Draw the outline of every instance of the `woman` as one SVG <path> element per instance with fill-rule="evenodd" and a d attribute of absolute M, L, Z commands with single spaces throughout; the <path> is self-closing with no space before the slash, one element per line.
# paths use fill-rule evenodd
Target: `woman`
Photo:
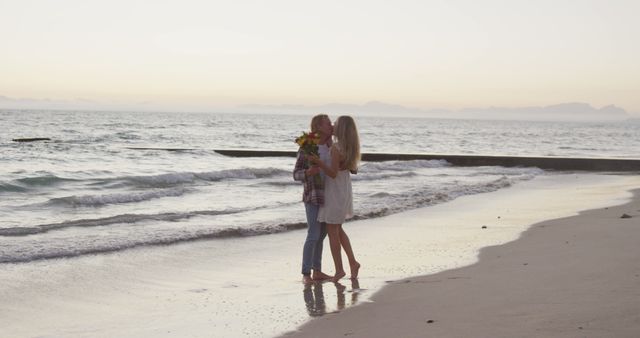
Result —
<path fill-rule="evenodd" d="M 357 278 L 360 266 L 354 255 L 349 238 L 342 226 L 345 219 L 353 217 L 353 202 L 350 172 L 357 172 L 357 167 L 360 160 L 360 144 L 357 129 L 353 118 L 349 116 L 340 116 L 335 123 L 334 130 L 335 142 L 330 149 L 330 163 L 326 163 L 316 156 L 309 157 L 326 174 L 325 187 L 325 202 L 320 208 L 318 214 L 318 221 L 327 223 L 327 230 L 329 237 L 331 251 L 335 266 L 335 274 L 332 281 L 336 282 L 346 275 L 342 263 L 341 248 L 344 248 L 348 258 L 351 272 L 351 278 Z"/>
<path fill-rule="evenodd" d="M 320 174 L 318 166 L 313 166 L 309 167 L 303 151 L 299 150 L 293 174 L 295 180 L 303 182 L 304 186 L 303 195 L 303 201 L 305 206 L 308 228 L 306 239 L 303 248 L 302 268 L 303 280 L 304 283 L 309 283 L 315 280 L 320 280 L 332 278 L 321 271 L 321 264 L 323 248 L 323 241 L 326 236 L 326 224 L 319 222 L 317 217 L 319 209 L 324 201 L 324 193 L 323 186 L 317 186 L 314 182 L 314 176 Z M 320 142 L 318 146 L 319 155 L 321 160 L 329 161 L 329 147 L 331 144 L 332 126 L 328 115 L 320 114 L 313 117 L 311 121 L 311 131 L 320 134 Z"/>

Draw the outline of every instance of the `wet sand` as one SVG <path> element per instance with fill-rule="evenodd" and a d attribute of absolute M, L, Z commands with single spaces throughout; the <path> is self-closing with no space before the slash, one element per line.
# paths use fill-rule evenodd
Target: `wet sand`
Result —
<path fill-rule="evenodd" d="M 285 335 L 285 337 L 621 337 L 640 337 L 640 191 L 636 190 L 632 201 L 621 206 L 596 209 L 583 212 L 576 216 L 546 221 L 534 225 L 517 240 L 507 244 L 482 249 L 479 263 L 470 266 L 421 277 L 414 277 L 393 282 L 374 295 L 371 302 L 308 323 L 295 333 Z M 620 218 L 625 213 L 631 218 Z"/>

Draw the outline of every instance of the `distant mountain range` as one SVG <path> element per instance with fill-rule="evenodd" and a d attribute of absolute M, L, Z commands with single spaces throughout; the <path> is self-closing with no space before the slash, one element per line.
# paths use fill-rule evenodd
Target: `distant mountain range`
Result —
<path fill-rule="evenodd" d="M 621 120 L 637 117 L 631 115 L 621 108 L 614 105 L 610 105 L 599 108 L 595 108 L 587 103 L 563 103 L 554 105 L 537 107 L 518 107 L 512 108 L 500 107 L 478 108 L 468 108 L 459 110 L 439 109 L 418 109 L 375 101 L 371 101 L 361 105 L 333 103 L 315 106 L 291 105 L 244 105 L 239 108 L 243 110 L 257 112 L 286 113 L 302 113 L 325 112 L 331 114 L 358 114 L 372 116 L 434 117 L 439 118 L 462 118 L 512 120 Z"/>
<path fill-rule="evenodd" d="M 234 108 L 215 108 L 206 106 L 174 105 L 170 107 L 166 105 L 151 102 L 125 103 L 102 102 L 83 99 L 67 100 L 40 99 L 22 98 L 16 99 L 0 95 L 0 109 L 41 109 L 64 110 L 156 111 L 216 112 L 262 113 L 285 114 L 310 114 L 322 112 L 334 115 L 349 114 L 369 116 L 392 116 L 415 117 L 450 118 L 512 120 L 566 120 L 587 121 L 639 119 L 640 115 L 633 115 L 619 107 L 612 105 L 596 108 L 586 103 L 564 103 L 546 106 L 520 107 L 509 108 L 505 107 L 467 108 L 458 110 L 442 109 L 425 109 L 415 108 L 375 101 L 371 101 L 360 105 L 356 104 L 330 103 L 322 105 L 261 105 L 257 104 L 241 105 Z"/>

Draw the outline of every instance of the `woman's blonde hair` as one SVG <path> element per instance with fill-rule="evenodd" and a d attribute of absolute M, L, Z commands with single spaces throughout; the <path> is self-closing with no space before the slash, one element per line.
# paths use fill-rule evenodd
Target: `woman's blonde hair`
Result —
<path fill-rule="evenodd" d="M 311 132 L 318 132 L 321 123 L 325 118 L 327 119 L 329 118 L 328 115 L 324 114 L 318 114 L 313 117 L 310 124 L 310 128 Z"/>
<path fill-rule="evenodd" d="M 343 162 L 344 168 L 352 171 L 356 171 L 361 157 L 360 150 L 360 143 L 357 128 L 355 122 L 351 116 L 339 116 L 335 123 L 334 132 L 337 141 L 336 145 L 338 149 L 343 157 Z"/>

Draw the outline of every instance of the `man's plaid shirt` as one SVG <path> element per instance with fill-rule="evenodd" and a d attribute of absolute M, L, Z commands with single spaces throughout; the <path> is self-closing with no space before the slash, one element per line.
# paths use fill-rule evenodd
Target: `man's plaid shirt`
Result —
<path fill-rule="evenodd" d="M 318 205 L 322 205 L 324 202 L 324 192 L 323 188 L 315 187 L 313 177 L 307 177 L 304 172 L 309 168 L 304 154 L 302 150 L 298 150 L 297 160 L 294 168 L 293 175 L 294 180 L 300 181 L 304 184 L 303 195 L 302 200 L 307 203 Z"/>

